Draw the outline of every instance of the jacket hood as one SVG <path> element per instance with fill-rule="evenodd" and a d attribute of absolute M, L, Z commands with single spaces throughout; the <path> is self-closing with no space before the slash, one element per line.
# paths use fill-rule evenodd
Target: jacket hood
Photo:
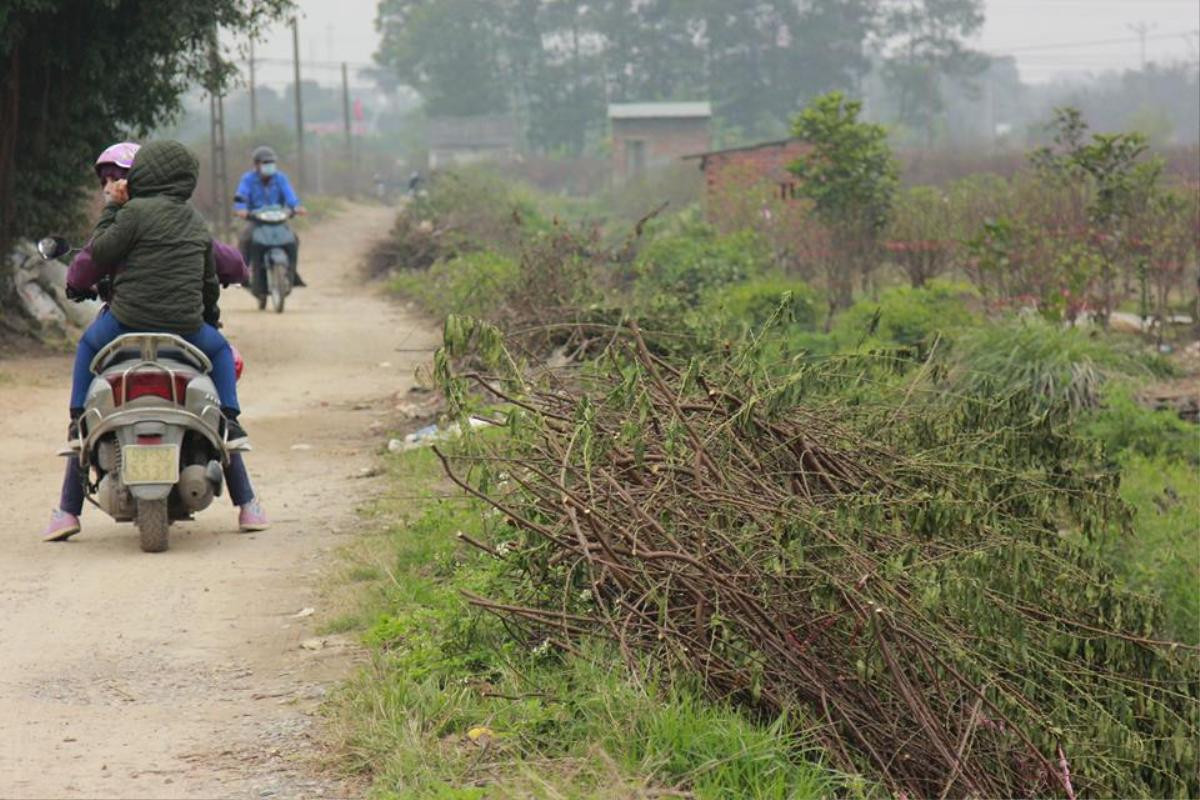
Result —
<path fill-rule="evenodd" d="M 138 151 L 128 176 L 129 193 L 131 198 L 164 195 L 183 200 L 189 199 L 196 187 L 199 165 L 196 156 L 181 143 L 171 140 L 160 140 L 146 143 Z"/>

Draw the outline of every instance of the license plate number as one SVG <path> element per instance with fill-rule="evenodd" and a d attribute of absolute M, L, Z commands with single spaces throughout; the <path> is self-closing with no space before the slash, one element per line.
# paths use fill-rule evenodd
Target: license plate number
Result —
<path fill-rule="evenodd" d="M 176 483 L 178 479 L 178 469 L 179 449 L 177 445 L 127 445 L 122 448 L 122 480 L 125 485 Z"/>

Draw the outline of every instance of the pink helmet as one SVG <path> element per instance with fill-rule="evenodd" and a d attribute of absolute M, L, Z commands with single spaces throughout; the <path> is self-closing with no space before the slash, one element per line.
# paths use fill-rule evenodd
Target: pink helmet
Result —
<path fill-rule="evenodd" d="M 126 171 L 131 168 L 136 154 L 141 146 L 137 143 L 128 141 L 112 145 L 104 150 L 95 162 L 95 169 L 98 175 L 104 166 L 112 165 Z"/>

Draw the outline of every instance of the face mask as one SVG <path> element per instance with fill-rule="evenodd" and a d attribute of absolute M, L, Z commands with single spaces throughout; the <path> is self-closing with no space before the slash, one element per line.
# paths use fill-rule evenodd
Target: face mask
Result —
<path fill-rule="evenodd" d="M 268 177 L 275 175 L 277 170 L 277 165 L 273 162 L 265 162 L 260 165 L 259 170 L 261 175 Z"/>

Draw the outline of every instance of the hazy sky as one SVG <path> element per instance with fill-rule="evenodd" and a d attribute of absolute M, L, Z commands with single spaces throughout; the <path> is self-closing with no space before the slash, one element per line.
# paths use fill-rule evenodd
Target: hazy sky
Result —
<path fill-rule="evenodd" d="M 1200 0 L 987 0 L 987 24 L 975 45 L 990 52 L 1015 54 L 1023 79 L 1034 83 L 1082 73 L 1139 66 L 1142 46 L 1131 26 L 1147 25 L 1146 59 L 1161 61 L 1182 60 L 1197 61 L 1200 44 L 1195 34 L 1200 27 Z M 369 63 L 379 41 L 373 25 L 377 0 L 298 0 L 301 13 L 300 42 L 303 61 Z M 266 33 L 265 40 L 257 46 L 256 57 L 284 61 L 291 58 L 292 41 L 289 27 L 277 26 Z M 291 80 L 290 65 L 270 62 L 261 64 L 258 77 L 262 82 L 283 85 Z M 305 71 L 304 77 L 331 84 L 341 80 L 338 71 L 315 66 Z M 351 83 L 364 83 L 351 73 Z M 744 0 L 728 0 L 734 5 Z"/>

